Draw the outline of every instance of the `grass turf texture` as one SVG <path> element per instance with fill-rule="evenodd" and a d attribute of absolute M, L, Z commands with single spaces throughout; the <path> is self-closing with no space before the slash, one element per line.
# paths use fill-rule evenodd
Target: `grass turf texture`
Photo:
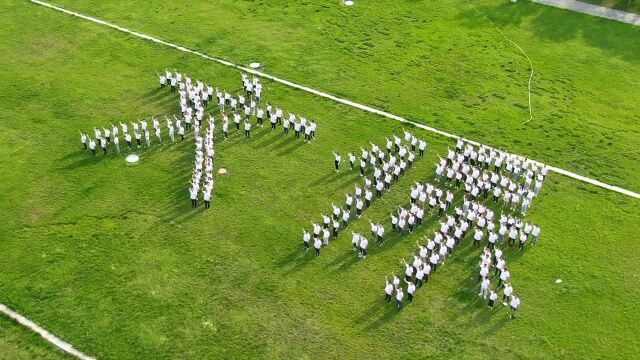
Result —
<path fill-rule="evenodd" d="M 524 48 L 534 64 L 533 99 L 534 121 L 523 124 L 529 117 L 527 95 L 529 64 L 516 48 L 508 42 L 472 7 L 460 0 L 424 1 L 359 1 L 353 7 L 340 6 L 338 1 L 205 1 L 179 5 L 169 0 L 150 0 L 143 6 L 131 1 L 61 0 L 56 3 L 87 14 L 243 64 L 259 60 L 269 73 L 395 113 L 491 145 L 505 147 L 514 152 L 638 192 L 640 188 L 640 172 L 628 172 L 640 162 L 640 85 L 636 80 L 640 75 L 640 28 L 629 25 L 523 1 L 514 4 L 501 0 L 471 1 L 478 9 L 488 16 L 509 36 Z"/>
<path fill-rule="evenodd" d="M 503 309 L 489 312 L 476 296 L 477 252 L 466 245 L 419 292 L 413 304 L 400 313 L 382 303 L 384 275 L 401 270 L 398 260 L 415 248 L 415 242 L 428 228 L 406 238 L 390 238 L 381 249 L 373 248 L 366 260 L 357 262 L 344 233 L 317 258 L 300 254 L 301 230 L 315 220 L 359 180 L 356 173 L 333 174 L 331 150 L 348 151 L 401 129 L 399 124 L 268 82 L 264 98 L 319 121 L 318 138 L 311 146 L 260 129 L 249 144 L 238 135 L 217 145 L 216 166 L 229 168 L 229 176 L 217 176 L 212 209 L 191 211 L 186 191 L 193 154 L 192 142 L 156 148 L 143 152 L 140 165 L 127 166 L 122 155 L 92 158 L 80 151 L 77 131 L 117 120 L 176 111 L 176 97 L 157 92 L 154 72 L 169 65 L 228 89 L 238 88 L 239 72 L 23 2 L 3 2 L 0 21 L 3 86 L 0 107 L 5 115 L 0 121 L 5 132 L 0 148 L 1 234 L 4 255 L 0 263 L 1 301 L 92 356 L 100 358 L 231 358 L 265 357 L 302 358 L 429 357 L 484 358 L 488 353 L 503 358 L 594 357 L 631 359 L 640 347 L 635 331 L 639 318 L 637 279 L 639 245 L 633 239 L 640 229 L 637 201 L 552 174 L 528 217 L 542 226 L 539 246 L 507 257 L 516 290 L 524 299 L 519 319 L 509 322 Z M 432 143 L 427 156 L 364 215 L 364 219 L 385 220 L 396 205 L 405 203 L 412 180 L 431 178 L 436 154 L 442 154 L 449 142 L 418 131 Z M 3 320 L 0 352 L 12 358 L 59 357 L 57 350 L 46 354 L 37 337 Z M 363 220 L 352 224 L 354 230 L 368 231 Z M 553 283 L 558 276 L 565 281 L 559 286 Z"/>

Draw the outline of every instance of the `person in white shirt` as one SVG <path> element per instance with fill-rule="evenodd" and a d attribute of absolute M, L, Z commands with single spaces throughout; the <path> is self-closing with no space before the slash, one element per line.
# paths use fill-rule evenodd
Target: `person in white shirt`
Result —
<path fill-rule="evenodd" d="M 88 137 L 89 141 L 89 148 L 92 154 L 92 156 L 95 156 L 96 154 L 96 143 L 92 138 Z"/>
<path fill-rule="evenodd" d="M 119 139 L 117 135 L 114 135 L 114 139 L 113 143 L 116 148 L 117 153 L 120 153 L 119 143 Z"/>
<path fill-rule="evenodd" d="M 365 236 L 361 236 L 360 241 L 360 253 L 359 257 L 363 259 L 366 258 L 367 254 L 368 241 L 366 237 Z"/>
<path fill-rule="evenodd" d="M 315 237 L 314 244 L 315 251 L 315 255 L 318 256 L 320 255 L 320 250 L 322 246 L 322 243 L 319 237 Z"/>
<path fill-rule="evenodd" d="M 354 163 L 356 159 L 356 156 L 352 153 L 354 152 L 349 152 L 348 155 L 348 157 L 350 165 L 350 170 L 353 170 L 354 166 Z"/>
<path fill-rule="evenodd" d="M 502 283 L 506 283 L 505 284 L 509 281 L 510 275 L 510 274 L 506 266 L 505 266 L 501 272 L 499 278 L 498 287 L 500 287 Z"/>
<path fill-rule="evenodd" d="M 510 315 L 511 319 L 515 319 L 517 310 L 519 309 L 520 301 L 520 300 L 514 293 L 511 297 L 510 306 L 511 311 Z"/>
<path fill-rule="evenodd" d="M 210 207 L 211 191 L 209 190 L 205 190 L 207 191 L 203 191 L 203 200 L 205 204 L 205 209 L 209 209 Z"/>
<path fill-rule="evenodd" d="M 352 232 L 352 244 L 353 248 L 352 249 L 353 251 L 357 251 L 359 248 L 360 237 L 359 233 L 355 232 Z"/>
<path fill-rule="evenodd" d="M 404 294 L 402 288 L 398 287 L 396 287 L 396 295 L 397 307 L 399 310 L 402 309 L 403 303 Z"/>
<path fill-rule="evenodd" d="M 160 87 L 163 88 L 166 86 L 166 80 L 167 80 L 164 74 L 158 74 L 159 77 Z"/>
<path fill-rule="evenodd" d="M 333 152 L 335 159 L 334 163 L 335 165 L 335 171 L 338 172 L 339 172 L 340 165 L 341 161 L 341 157 L 340 153 Z"/>
<path fill-rule="evenodd" d="M 489 299 L 488 304 L 488 308 L 492 310 L 496 299 L 498 298 L 498 294 L 492 289 L 490 289 Z"/>
<path fill-rule="evenodd" d="M 535 245 L 537 242 L 538 238 L 540 234 L 540 229 L 538 225 L 534 223 L 533 228 L 531 234 L 532 234 L 531 245 Z"/>
<path fill-rule="evenodd" d="M 384 288 L 385 294 L 385 300 L 388 304 L 391 301 L 394 290 L 394 288 L 391 282 L 390 283 L 388 279 L 385 275 L 385 290 Z"/>
<path fill-rule="evenodd" d="M 408 303 L 411 303 L 413 299 L 416 289 L 416 285 L 411 281 L 406 281 L 406 280 L 404 281 L 408 284 L 407 285 Z"/>
<path fill-rule="evenodd" d="M 83 150 L 86 150 L 87 148 L 87 137 L 84 133 L 80 132 L 81 136 L 81 142 L 83 146 Z"/>
<path fill-rule="evenodd" d="M 486 298 L 488 295 L 488 291 L 490 284 L 490 280 L 486 277 L 482 280 L 480 290 L 480 293 L 477 295 L 481 296 L 486 299 Z"/>
<path fill-rule="evenodd" d="M 308 252 L 310 245 L 310 241 L 311 237 L 309 232 L 305 229 L 303 229 L 303 241 L 304 251 L 307 252 Z"/>
<path fill-rule="evenodd" d="M 246 120 L 244 126 L 245 135 L 245 139 L 250 139 L 251 126 L 251 122 L 250 124 L 249 120 Z"/>
<path fill-rule="evenodd" d="M 198 193 L 197 189 L 196 189 L 192 187 L 189 191 L 190 191 L 190 197 L 192 205 L 192 208 L 198 207 L 197 206 Z"/>
<path fill-rule="evenodd" d="M 383 238 L 385 230 L 382 224 L 378 224 L 376 233 L 377 235 L 377 240 L 378 246 L 381 246 L 383 241 Z"/>

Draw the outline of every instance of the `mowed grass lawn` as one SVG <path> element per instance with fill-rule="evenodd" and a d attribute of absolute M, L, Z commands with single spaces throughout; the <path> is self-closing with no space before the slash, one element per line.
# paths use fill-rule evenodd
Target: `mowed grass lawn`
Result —
<path fill-rule="evenodd" d="M 294 1 L 286 0 L 252 1 L 223 0 L 180 3 L 168 0 L 149 0 L 142 6 L 132 1 L 58 0 L 57 4 L 242 64 L 260 60 L 269 73 L 395 113 L 488 144 L 504 148 L 584 175 L 640 192 L 640 172 L 628 172 L 640 162 L 640 52 L 640 28 L 629 25 L 523 1 L 513 4 L 503 0 L 472 0 L 472 4 L 495 23 L 529 55 L 535 68 L 532 92 L 534 120 L 524 124 L 529 118 L 527 95 L 529 64 L 516 47 L 504 39 L 490 22 L 463 0 L 399 0 L 358 1 L 355 7 L 340 6 L 340 1 Z"/>
<path fill-rule="evenodd" d="M 217 176 L 212 209 L 191 211 L 186 189 L 193 159 L 193 144 L 189 141 L 142 150 L 140 164 L 128 167 L 121 155 L 91 157 L 80 149 L 78 131 L 117 121 L 177 111 L 177 97 L 158 91 L 155 73 L 164 67 L 177 68 L 226 89 L 238 89 L 240 74 L 219 65 L 24 2 L 2 2 L 0 24 L 1 125 L 4 133 L 0 146 L 0 242 L 3 253 L 0 263 L 0 301 L 91 355 L 100 358 L 394 358 L 425 357 L 468 358 L 633 358 L 640 348 L 636 330 L 640 315 L 638 280 L 640 244 L 634 239 L 640 230 L 638 201 L 552 174 L 527 218 L 543 227 L 539 245 L 522 253 L 506 252 L 514 284 L 523 301 L 518 319 L 510 321 L 502 307 L 490 312 L 476 296 L 477 251 L 465 243 L 401 313 L 382 301 L 384 275 L 403 270 L 398 261 L 415 249 L 415 241 L 433 230 L 433 222 L 408 237 L 389 236 L 383 248 L 373 248 L 367 260 L 358 261 L 344 233 L 316 258 L 301 253 L 301 231 L 361 181 L 355 172 L 332 173 L 332 150 L 348 151 L 401 131 L 402 125 L 266 81 L 265 99 L 319 122 L 318 138 L 311 146 L 260 128 L 249 143 L 236 133 L 229 141 L 217 143 L 216 165 L 229 168 L 229 176 Z M 426 157 L 349 228 L 366 232 L 369 219 L 388 223 L 388 214 L 405 201 L 413 180 L 431 180 L 437 156 L 452 143 L 416 129 L 431 145 Z M 0 358 L 63 358 L 61 354 L 8 320 L 0 320 Z M 554 149 L 553 136 L 539 142 Z M 625 172 L 630 180 L 636 174 L 630 166 Z"/>

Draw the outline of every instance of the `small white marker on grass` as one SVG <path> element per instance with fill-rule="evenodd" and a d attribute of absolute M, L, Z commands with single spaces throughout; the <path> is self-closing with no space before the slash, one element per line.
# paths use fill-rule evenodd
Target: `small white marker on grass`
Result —
<path fill-rule="evenodd" d="M 344 5 L 350 6 L 354 4 L 354 1 L 350 0 L 346 0 L 342 3 L 344 3 Z"/>
<path fill-rule="evenodd" d="M 557 284 L 561 284 L 562 282 L 562 280 L 560 279 L 558 279 L 554 282 Z"/>
<path fill-rule="evenodd" d="M 129 163 L 135 163 L 139 161 L 139 156 L 135 154 L 131 154 L 126 157 L 126 161 Z"/>

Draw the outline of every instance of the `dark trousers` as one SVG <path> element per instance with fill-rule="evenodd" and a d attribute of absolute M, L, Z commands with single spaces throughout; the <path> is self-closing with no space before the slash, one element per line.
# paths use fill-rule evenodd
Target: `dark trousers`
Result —
<path fill-rule="evenodd" d="M 411 303 L 413 298 L 413 295 L 410 293 L 408 293 L 408 302 Z"/>
<path fill-rule="evenodd" d="M 391 301 L 392 297 L 392 296 L 386 293 L 385 294 L 385 300 L 388 304 Z"/>
<path fill-rule="evenodd" d="M 83 143 L 83 150 L 86 150 L 87 148 L 87 147 L 86 143 Z"/>
<path fill-rule="evenodd" d="M 245 130 L 245 136 L 248 140 L 250 137 L 250 130 Z"/>
<path fill-rule="evenodd" d="M 210 207 L 210 201 L 204 200 L 206 210 L 207 209 L 211 208 Z"/>
<path fill-rule="evenodd" d="M 240 126 L 240 123 L 235 123 L 236 129 L 237 130 L 239 130 Z"/>
<path fill-rule="evenodd" d="M 315 255 L 318 256 L 320 255 L 320 250 L 319 248 L 315 248 Z"/>
<path fill-rule="evenodd" d="M 424 150 L 419 150 L 419 156 L 422 157 L 424 156 Z"/>
<path fill-rule="evenodd" d="M 197 207 L 197 199 L 192 199 L 191 201 L 192 205 L 192 209 L 193 208 Z"/>

